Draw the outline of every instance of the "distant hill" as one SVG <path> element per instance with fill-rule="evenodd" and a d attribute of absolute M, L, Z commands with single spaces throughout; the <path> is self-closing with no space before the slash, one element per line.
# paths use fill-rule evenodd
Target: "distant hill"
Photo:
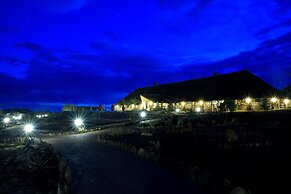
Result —
<path fill-rule="evenodd" d="M 31 113 L 32 111 L 28 109 L 24 108 L 10 108 L 8 109 L 4 109 L 0 111 L 3 113 L 11 113 L 15 112 L 22 113 Z"/>

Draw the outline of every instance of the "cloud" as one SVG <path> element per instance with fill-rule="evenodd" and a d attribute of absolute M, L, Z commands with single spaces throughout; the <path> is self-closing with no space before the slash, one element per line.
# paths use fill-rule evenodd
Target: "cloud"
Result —
<path fill-rule="evenodd" d="M 16 43 L 16 48 L 23 48 L 27 49 L 33 53 L 32 57 L 27 61 L 27 67 L 24 73 L 26 75 L 25 79 L 19 80 L 6 74 L 0 74 L 0 85 L 5 91 L 5 96 L 0 97 L 0 101 L 19 102 L 20 98 L 22 102 L 47 102 L 52 103 L 56 102 L 71 103 L 113 103 L 117 101 L 124 92 L 146 85 L 151 85 L 162 72 L 166 72 L 160 67 L 164 67 L 159 60 L 141 53 L 132 52 L 121 47 L 106 43 L 100 44 L 96 43 L 92 43 L 93 50 L 91 50 L 91 54 L 86 54 L 68 49 L 67 51 L 51 48 L 47 48 L 39 44 L 31 42 Z M 25 62 L 21 59 L 5 57 L 0 59 L 7 61 L 13 61 L 16 63 Z"/>
<path fill-rule="evenodd" d="M 29 63 L 25 60 L 20 59 L 16 57 L 14 57 L 0 56 L 0 66 L 1 66 L 0 70 L 0 74 L 2 74 L 19 79 L 21 79 L 25 78 L 25 74 L 27 70 L 27 63 Z"/>
<path fill-rule="evenodd" d="M 227 73 L 227 72 L 247 69 L 263 78 L 267 81 L 272 84 L 276 87 L 280 89 L 291 83 L 291 79 L 290 75 L 291 69 L 290 62 L 291 64 L 291 32 L 280 36 L 280 37 L 262 42 L 257 48 L 251 51 L 242 52 L 237 55 L 218 61 L 211 63 L 197 64 L 193 64 L 185 65 L 183 69 L 186 71 L 186 69 L 191 69 L 191 67 L 197 69 L 195 73 L 209 74 L 209 68 L 213 72 Z"/>
<path fill-rule="evenodd" d="M 24 42 L 22 43 L 16 43 L 15 45 L 16 47 L 25 48 L 29 50 L 37 52 L 38 51 L 40 51 L 44 49 L 43 47 L 36 43 L 30 42 Z"/>
<path fill-rule="evenodd" d="M 199 0 L 197 4 L 188 14 L 188 15 L 193 16 L 198 16 L 200 13 L 202 11 L 210 5 L 214 0 Z"/>
<path fill-rule="evenodd" d="M 112 31 L 107 31 L 105 32 L 104 33 L 104 37 L 114 42 L 116 42 L 120 39 L 119 38 L 118 34 Z"/>
<path fill-rule="evenodd" d="M 27 64 L 27 61 L 20 59 L 16 57 L 1 57 L 0 55 L 0 62 L 4 62 L 14 65 L 18 66 L 19 65 L 23 64 Z"/>
<path fill-rule="evenodd" d="M 263 28 L 256 32 L 255 36 L 261 36 L 273 31 L 281 28 L 286 28 L 291 27 L 291 19 L 287 19 L 287 20 L 282 21 L 273 25 L 269 26 L 265 28 Z"/>
<path fill-rule="evenodd" d="M 20 32 L 20 29 L 18 27 L 10 25 L 5 25 L 1 24 L 3 25 L 0 24 L 0 33 L 3 34 L 16 34 Z"/>
<path fill-rule="evenodd" d="M 275 0 L 275 1 L 279 6 L 277 10 L 276 9 L 275 14 L 281 15 L 286 13 L 286 12 L 290 11 L 291 5 L 291 1 L 289 0 Z"/>
<path fill-rule="evenodd" d="M 1 4 L 4 8 L 12 10 L 18 10 L 20 14 L 24 14 L 22 13 L 25 12 L 29 15 L 31 11 L 35 12 L 36 11 L 41 11 L 41 12 L 45 11 L 57 13 L 66 13 L 79 10 L 85 6 L 90 0 L 40 0 L 42 1 L 36 0 L 12 0 L 3 2 L 1 2 Z"/>
<path fill-rule="evenodd" d="M 85 6 L 88 0 L 47 0 L 44 2 L 49 10 L 56 12 L 64 13 L 81 9 L 84 5 Z"/>
<path fill-rule="evenodd" d="M 62 62 L 62 60 L 55 55 L 55 51 L 56 53 L 57 49 L 46 48 L 37 43 L 29 42 L 24 42 L 22 43 L 17 43 L 16 42 L 15 47 L 20 48 L 24 48 L 28 50 L 33 52 L 35 54 L 34 57 L 36 57 L 41 60 L 44 61 L 52 63 Z"/>

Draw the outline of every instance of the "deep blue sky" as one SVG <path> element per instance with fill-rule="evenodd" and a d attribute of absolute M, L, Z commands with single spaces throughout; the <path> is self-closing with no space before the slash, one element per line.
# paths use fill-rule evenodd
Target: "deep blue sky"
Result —
<path fill-rule="evenodd" d="M 216 0 L 83 0 L 10 0 L 0 2 L 0 108 L 12 106 L 27 106 L 37 109 L 47 108 L 56 109 L 64 103 L 93 105 L 101 103 L 106 104 L 114 103 L 137 87 L 152 86 L 154 82 L 161 83 L 197 78 L 211 75 L 215 72 L 224 73 L 248 69 L 280 90 L 291 82 L 291 0 L 238 0 L 234 1 Z"/>

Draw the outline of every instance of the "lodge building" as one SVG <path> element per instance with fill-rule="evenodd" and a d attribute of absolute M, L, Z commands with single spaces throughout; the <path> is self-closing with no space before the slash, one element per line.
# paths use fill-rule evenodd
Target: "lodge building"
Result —
<path fill-rule="evenodd" d="M 220 105 L 228 99 L 233 101 L 236 105 L 238 110 L 261 110 L 262 99 L 266 99 L 270 109 L 286 108 L 291 106 L 288 99 L 281 99 L 280 92 L 275 88 L 248 71 L 241 71 L 232 73 L 220 75 L 214 74 L 216 75 L 210 77 L 179 82 L 160 85 L 136 89 L 114 105 L 114 111 L 121 111 L 144 110 L 152 111 L 151 110 L 169 109 L 185 111 L 199 111 L 208 112 L 219 111 Z"/>

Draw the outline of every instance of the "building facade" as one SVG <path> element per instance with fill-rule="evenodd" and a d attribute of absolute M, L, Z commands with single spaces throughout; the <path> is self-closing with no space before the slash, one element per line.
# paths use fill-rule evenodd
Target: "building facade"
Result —
<path fill-rule="evenodd" d="M 288 108 L 290 107 L 290 102 L 287 96 L 283 97 L 278 90 L 248 71 L 242 71 L 221 75 L 217 75 L 210 77 L 174 83 L 159 85 L 137 89 L 119 101 L 114 106 L 114 111 L 121 111 L 144 110 L 159 110 L 163 109 L 181 111 L 213 112 L 220 111 L 226 105 L 230 106 L 231 103 L 235 108 L 237 110 L 254 110 Z"/>

